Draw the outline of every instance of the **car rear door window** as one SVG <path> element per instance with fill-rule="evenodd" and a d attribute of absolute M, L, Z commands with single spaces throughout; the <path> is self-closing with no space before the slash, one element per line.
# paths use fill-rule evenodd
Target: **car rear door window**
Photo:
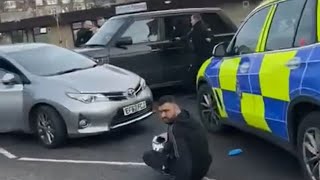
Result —
<path fill-rule="evenodd" d="M 316 1 L 314 0 L 308 0 L 306 4 L 298 27 L 294 45 L 296 47 L 298 47 L 312 44 L 316 42 L 316 16 L 315 18 L 316 10 Z"/>
<path fill-rule="evenodd" d="M 158 41 L 160 37 L 159 32 L 159 23 L 158 19 L 146 19 L 142 20 L 137 20 L 132 23 L 124 33 L 121 37 L 130 37 L 132 38 L 133 44 L 145 43 L 149 42 L 153 42 Z"/>
<path fill-rule="evenodd" d="M 236 55 L 243 54 L 254 53 L 256 50 L 256 48 L 260 34 L 262 30 L 265 20 L 270 9 L 270 7 L 267 7 L 257 12 L 248 19 L 243 25 L 236 36 L 234 40 L 234 44 L 232 49 L 233 53 L 238 54 Z"/>
<path fill-rule="evenodd" d="M 269 51 L 289 48 L 293 47 L 293 45 L 295 34 L 300 16 L 304 5 L 305 4 L 305 0 L 288 0 L 290 1 L 285 1 L 278 4 L 271 24 L 267 40 L 266 47 L 266 51 Z"/>

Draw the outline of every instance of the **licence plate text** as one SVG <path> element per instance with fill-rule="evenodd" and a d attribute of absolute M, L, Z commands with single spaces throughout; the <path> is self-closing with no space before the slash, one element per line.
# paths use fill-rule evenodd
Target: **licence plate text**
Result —
<path fill-rule="evenodd" d="M 127 116 L 143 110 L 146 109 L 146 102 L 144 101 L 133 105 L 128 106 L 123 108 L 124 115 Z"/>

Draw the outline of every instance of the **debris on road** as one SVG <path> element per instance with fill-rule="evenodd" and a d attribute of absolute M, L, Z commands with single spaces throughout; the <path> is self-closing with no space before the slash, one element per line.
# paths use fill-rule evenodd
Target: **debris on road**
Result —
<path fill-rule="evenodd" d="M 228 152 L 230 153 L 227 155 L 231 156 L 235 156 L 240 155 L 243 151 L 240 149 L 234 149 Z"/>

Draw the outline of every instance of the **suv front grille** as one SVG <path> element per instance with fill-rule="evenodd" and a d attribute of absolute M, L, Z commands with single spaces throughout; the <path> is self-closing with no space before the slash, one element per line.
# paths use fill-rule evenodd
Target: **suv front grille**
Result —
<path fill-rule="evenodd" d="M 128 95 L 127 97 L 126 92 L 111 92 L 107 93 L 101 93 L 105 96 L 109 98 L 109 100 L 114 101 L 119 101 L 126 100 L 128 99 Z M 141 87 L 140 83 L 134 88 L 134 92 L 135 96 L 138 96 L 142 91 L 142 85 Z"/>

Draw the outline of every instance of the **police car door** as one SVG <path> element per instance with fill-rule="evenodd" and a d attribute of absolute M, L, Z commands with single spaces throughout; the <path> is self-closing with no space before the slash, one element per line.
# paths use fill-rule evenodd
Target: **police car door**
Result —
<path fill-rule="evenodd" d="M 270 33 L 264 35 L 265 42 L 262 42 L 261 51 L 264 51 L 264 55 L 255 62 L 255 70 L 251 72 L 250 78 L 257 81 L 252 83 L 252 90 L 260 96 L 256 100 L 255 104 L 257 114 L 255 115 L 256 119 L 267 124 L 264 129 L 271 132 L 275 135 L 284 139 L 288 138 L 287 130 L 286 113 L 288 105 L 293 94 L 297 94 L 306 66 L 305 64 L 312 51 L 312 47 L 302 47 L 302 46 L 314 43 L 316 39 L 315 26 L 316 23 L 315 14 L 316 1 L 312 0 L 301 0 L 297 1 L 284 1 L 274 5 L 274 11 L 270 16 L 271 21 L 266 25 L 265 30 Z M 293 11 L 288 11 L 288 9 L 296 9 Z M 303 8 L 305 9 L 303 13 Z"/>
<path fill-rule="evenodd" d="M 262 54 L 257 53 L 259 42 L 259 38 L 263 32 L 264 23 L 268 20 L 266 18 L 271 10 L 272 8 L 268 7 L 251 14 L 242 25 L 231 42 L 227 50 L 230 57 L 224 58 L 220 66 L 219 79 L 220 87 L 222 90 L 223 99 L 227 115 L 231 123 L 235 123 L 238 125 L 251 125 L 262 129 L 266 126 L 263 121 L 256 119 L 255 115 L 257 114 L 255 104 L 255 100 L 260 98 L 252 89 L 252 83 L 259 83 L 259 79 L 252 79 L 250 75 L 252 73 L 256 70 L 256 60 L 261 58 Z"/>

